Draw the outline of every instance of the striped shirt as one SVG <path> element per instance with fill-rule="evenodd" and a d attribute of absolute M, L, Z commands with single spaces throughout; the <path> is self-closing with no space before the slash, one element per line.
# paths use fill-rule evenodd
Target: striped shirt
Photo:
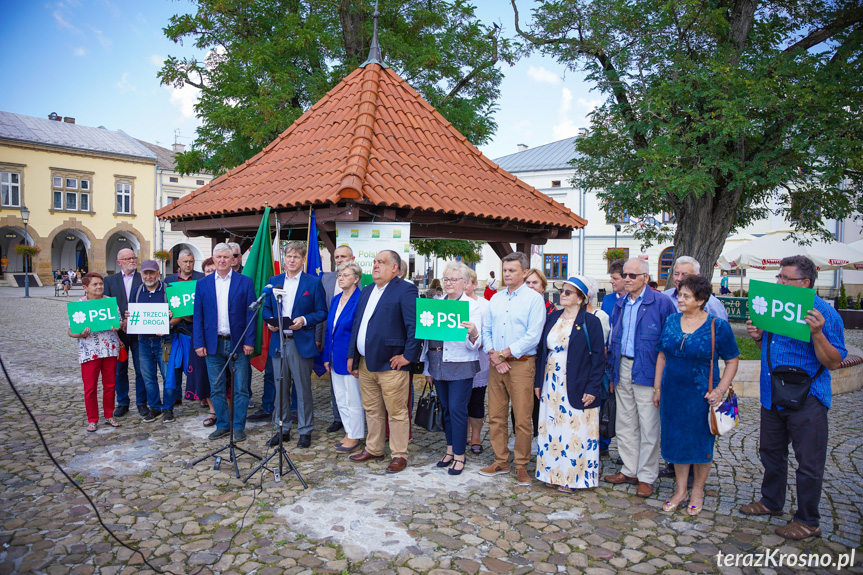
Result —
<path fill-rule="evenodd" d="M 803 368 L 813 377 L 822 365 L 818 359 L 812 342 L 806 342 L 773 333 L 770 345 L 770 359 L 774 368 L 783 365 L 789 365 Z M 839 351 L 842 361 L 846 358 L 848 353 L 844 342 L 844 325 L 840 316 L 835 310 L 816 295 L 814 304 L 814 308 L 819 311 L 826 321 L 822 331 L 831 345 Z M 763 332 L 761 352 L 760 397 L 762 406 L 766 409 L 772 409 L 772 387 L 767 358 L 767 338 L 768 332 Z M 830 370 L 825 369 L 820 376 L 812 380 L 810 393 L 829 409 L 831 406 L 832 394 Z"/>

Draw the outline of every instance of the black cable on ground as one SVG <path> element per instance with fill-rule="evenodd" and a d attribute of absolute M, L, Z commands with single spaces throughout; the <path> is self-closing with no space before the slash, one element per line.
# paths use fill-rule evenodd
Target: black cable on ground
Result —
<path fill-rule="evenodd" d="M 0 365 L 10 387 L 17 398 L 24 408 L 33 423 L 45 451 L 53 464 L 71 484 L 81 492 L 95 512 L 98 522 L 105 531 L 123 547 L 141 556 L 143 563 L 159 574 L 166 573 L 172 575 L 185 575 L 181 573 L 176 573 L 167 569 L 161 570 L 149 562 L 140 549 L 131 546 L 120 539 L 115 534 L 104 522 L 95 503 L 81 486 L 68 474 L 54 457 L 33 414 L 13 383 L 0 354 Z M 255 503 L 257 491 L 263 489 L 263 472 L 259 485 L 253 489 L 252 501 L 242 516 L 239 526 L 230 539 L 228 545 L 219 555 L 215 561 L 201 565 L 188 575 L 197 575 L 205 568 L 215 565 L 233 545 L 234 540 L 243 529 L 246 517 Z"/>

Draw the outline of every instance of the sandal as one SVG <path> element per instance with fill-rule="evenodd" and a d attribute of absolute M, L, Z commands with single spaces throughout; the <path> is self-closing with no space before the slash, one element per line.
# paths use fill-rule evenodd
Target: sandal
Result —
<path fill-rule="evenodd" d="M 560 486 L 556 488 L 558 492 L 567 493 L 571 494 L 576 492 L 576 488 L 571 488 L 564 486 Z"/>
<path fill-rule="evenodd" d="M 203 421 L 203 426 L 206 427 L 210 427 L 216 424 L 217 420 L 217 417 L 215 413 L 210 413 L 207 418 Z"/>
<path fill-rule="evenodd" d="M 106 419 L 106 423 L 112 427 L 116 428 L 121 426 L 121 424 L 116 421 L 113 417 Z"/>
<path fill-rule="evenodd" d="M 742 513 L 746 515 L 756 515 L 754 516 L 767 515 L 778 516 L 783 514 L 783 510 L 770 510 L 760 500 L 752 503 L 742 505 L 739 510 Z"/>
<path fill-rule="evenodd" d="M 87 429 L 88 432 L 95 432 L 97 429 L 97 423 L 93 422 L 88 422 Z"/>
<path fill-rule="evenodd" d="M 671 500 L 666 500 L 663 506 L 663 510 L 666 512 L 674 512 L 679 506 L 688 502 L 690 496 L 688 492 L 687 492 L 683 499 L 676 503 L 672 503 Z"/>
<path fill-rule="evenodd" d="M 472 444 L 470 450 L 472 454 L 474 454 L 478 455 L 483 453 L 483 448 L 481 444 Z"/>
<path fill-rule="evenodd" d="M 821 536 L 821 531 L 820 527 L 814 527 L 793 519 L 791 522 L 783 526 L 777 527 L 775 533 L 787 539 L 796 540 L 800 540 L 812 537 Z"/>
<path fill-rule="evenodd" d="M 447 467 L 451 464 L 454 459 L 454 453 L 446 453 L 443 458 L 436 463 L 437 467 Z"/>
<path fill-rule="evenodd" d="M 453 476 L 460 475 L 464 469 L 465 465 L 465 459 L 458 460 L 453 457 L 452 462 L 448 470 L 448 474 Z M 459 465 L 460 463 L 460 467 L 456 467 Z"/>

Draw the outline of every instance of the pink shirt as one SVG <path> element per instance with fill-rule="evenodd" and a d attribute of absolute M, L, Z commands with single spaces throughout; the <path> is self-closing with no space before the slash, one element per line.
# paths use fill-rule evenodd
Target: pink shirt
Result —
<path fill-rule="evenodd" d="M 131 289 L 135 273 L 134 271 L 130 274 L 122 273 L 122 279 L 123 279 L 127 303 L 130 299 Z"/>

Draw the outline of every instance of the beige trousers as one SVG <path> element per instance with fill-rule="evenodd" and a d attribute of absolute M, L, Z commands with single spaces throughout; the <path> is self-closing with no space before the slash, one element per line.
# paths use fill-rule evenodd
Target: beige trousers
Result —
<path fill-rule="evenodd" d="M 511 368 L 506 374 L 500 374 L 494 366 L 490 366 L 488 390 L 489 435 L 495 456 L 495 463 L 505 467 L 509 465 L 510 452 L 508 448 L 508 438 L 509 406 L 511 401 L 515 422 L 514 463 L 516 467 L 526 467 L 531 458 L 532 416 L 534 401 L 534 380 L 536 365 L 535 358 L 531 357 L 526 361 L 509 361 Z"/>
<path fill-rule="evenodd" d="M 359 368 L 360 391 L 367 424 L 366 451 L 375 456 L 383 456 L 385 449 L 385 431 L 388 412 L 390 433 L 390 448 L 393 458 L 399 457 L 407 459 L 410 428 L 410 420 L 407 405 L 410 383 L 408 371 L 394 371 L 371 372 L 367 368 L 365 359 L 361 358 Z"/>

